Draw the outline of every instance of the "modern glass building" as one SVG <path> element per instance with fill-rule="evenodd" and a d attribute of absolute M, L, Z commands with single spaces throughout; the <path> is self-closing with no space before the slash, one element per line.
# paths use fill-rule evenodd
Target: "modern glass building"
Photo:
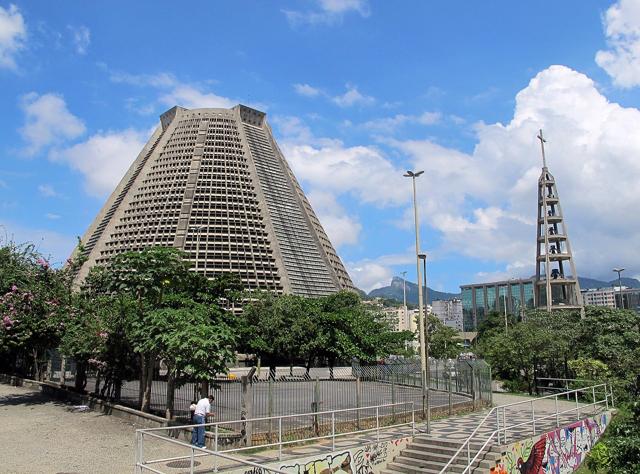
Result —
<path fill-rule="evenodd" d="M 535 308 L 534 293 L 534 281 L 530 279 L 514 280 L 468 285 L 461 286 L 463 313 L 463 323 L 464 331 L 476 331 L 479 324 L 483 322 L 491 311 L 505 313 L 505 304 L 507 313 L 519 316 L 527 309 Z"/>

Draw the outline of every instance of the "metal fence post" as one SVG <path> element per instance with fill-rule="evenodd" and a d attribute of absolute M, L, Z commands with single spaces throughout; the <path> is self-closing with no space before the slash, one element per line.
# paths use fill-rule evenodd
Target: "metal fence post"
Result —
<path fill-rule="evenodd" d="M 497 436 L 498 444 L 500 444 L 500 424 L 499 413 L 499 409 L 496 409 L 496 418 Z"/>
<path fill-rule="evenodd" d="M 391 397 L 392 405 L 392 423 L 394 423 L 395 425 L 396 419 L 396 405 L 395 407 L 396 401 L 396 396 L 395 383 L 392 382 L 391 387 L 391 391 L 392 399 Z"/>
<path fill-rule="evenodd" d="M 558 398 L 557 393 L 554 398 L 555 400 L 555 410 L 556 422 L 556 426 L 558 429 L 560 425 L 559 422 L 559 417 L 558 402 Z"/>
<path fill-rule="evenodd" d="M 272 418 L 273 414 L 273 394 L 272 392 L 273 388 L 271 379 L 269 379 L 268 384 L 268 407 L 269 429 L 269 434 L 268 438 L 270 443 L 272 442 L 273 428 L 272 424 L 273 422 Z"/>
<path fill-rule="evenodd" d="M 592 394 L 594 409 L 595 409 L 596 402 L 595 387 L 596 386 L 592 386 Z"/>
<path fill-rule="evenodd" d="M 415 404 L 413 401 L 411 404 L 412 423 L 412 436 L 415 436 Z"/>
<path fill-rule="evenodd" d="M 450 417 L 452 414 L 452 385 L 451 374 L 452 373 L 448 372 L 448 413 Z"/>
<path fill-rule="evenodd" d="M 315 407 L 314 412 L 313 425 L 314 423 L 314 432 L 317 437 L 320 433 L 319 418 L 317 414 L 320 410 L 320 395 L 319 378 L 320 377 L 316 376 L 314 386 L 314 397 L 313 406 Z"/>
<path fill-rule="evenodd" d="M 332 451 L 335 451 L 335 412 L 336 411 L 332 412 Z"/>
<path fill-rule="evenodd" d="M 379 407 L 376 407 L 376 438 L 378 443 L 380 440 L 380 431 L 379 412 Z"/>
<path fill-rule="evenodd" d="M 360 422 L 360 410 L 359 410 L 361 406 L 361 380 L 360 377 L 356 378 L 356 426 L 359 431 L 361 429 Z"/>
<path fill-rule="evenodd" d="M 503 420 L 504 434 L 503 439 L 505 444 L 507 443 L 508 437 L 507 429 L 506 416 L 506 407 L 503 407 Z"/>
<path fill-rule="evenodd" d="M 580 420 L 580 412 L 578 398 L 578 392 L 577 390 L 574 392 L 575 394 L 576 407 L 577 413 L 577 420 Z"/>
<path fill-rule="evenodd" d="M 279 417 L 278 422 L 278 460 L 282 460 L 282 417 Z"/>
<path fill-rule="evenodd" d="M 218 443 L 219 435 L 218 424 L 216 424 L 214 430 L 214 440 L 215 446 L 214 451 L 217 452 L 218 450 Z"/>
<path fill-rule="evenodd" d="M 140 466 L 144 465 L 144 432 L 140 431 L 140 437 L 139 452 Z M 142 471 L 142 467 L 141 467 L 141 471 Z"/>
<path fill-rule="evenodd" d="M 604 387 L 605 401 L 607 411 L 609 408 L 609 403 L 608 401 L 609 395 L 607 391 L 607 386 L 608 385 L 604 384 Z"/>

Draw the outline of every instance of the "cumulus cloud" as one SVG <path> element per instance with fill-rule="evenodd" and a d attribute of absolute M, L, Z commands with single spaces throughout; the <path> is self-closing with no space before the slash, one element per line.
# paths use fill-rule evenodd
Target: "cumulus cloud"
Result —
<path fill-rule="evenodd" d="M 33 92 L 22 96 L 20 105 L 25 115 L 25 125 L 19 130 L 27 145 L 24 151 L 26 155 L 33 156 L 47 146 L 61 143 L 67 140 L 77 138 L 85 132 L 85 126 L 83 122 L 69 111 L 64 98 L 60 95 L 50 93 L 42 95 Z"/>
<path fill-rule="evenodd" d="M 204 92 L 194 86 L 183 84 L 179 84 L 173 88 L 168 93 L 164 94 L 160 97 L 160 102 L 168 106 L 180 105 L 186 108 L 229 108 L 235 106 L 238 102 L 225 97 L 220 96 L 210 92 Z"/>
<path fill-rule="evenodd" d="M 307 196 L 311 203 L 314 210 L 334 247 L 338 248 L 344 245 L 352 245 L 358 242 L 362 226 L 356 217 L 349 216 L 344 209 L 338 202 L 332 193 L 320 191 L 316 189 L 309 192 Z"/>
<path fill-rule="evenodd" d="M 81 25 L 76 27 L 70 25 L 66 28 L 70 31 L 75 49 L 78 54 L 82 55 L 86 54 L 90 43 L 91 39 L 90 31 L 88 27 Z"/>
<path fill-rule="evenodd" d="M 63 264 L 69 256 L 76 245 L 76 240 L 75 236 L 62 234 L 42 227 L 27 227 L 12 221 L 5 220 L 0 217 L 0 245 L 10 241 L 19 244 L 31 243 L 35 245 L 36 249 L 41 253 L 55 266 L 59 266 Z"/>
<path fill-rule="evenodd" d="M 353 85 L 347 84 L 346 86 L 347 90 L 344 94 L 333 97 L 332 100 L 334 103 L 341 107 L 350 107 L 356 105 L 369 106 L 375 104 L 375 98 L 370 96 L 365 95 L 360 92 L 357 87 Z"/>
<path fill-rule="evenodd" d="M 354 12 L 365 18 L 370 15 L 370 8 L 368 0 L 316 0 L 316 9 L 304 11 L 286 10 L 282 10 L 290 24 L 293 26 L 297 26 L 306 24 L 311 25 L 333 25 L 341 23 L 345 15 Z"/>
<path fill-rule="evenodd" d="M 609 8 L 603 18 L 608 49 L 597 52 L 595 59 L 598 65 L 604 69 L 613 79 L 614 84 L 624 88 L 634 87 L 640 84 L 640 3 L 636 0 L 620 0 Z"/>
<path fill-rule="evenodd" d="M 394 116 L 375 119 L 365 122 L 362 126 L 367 129 L 380 132 L 391 133 L 401 126 L 407 124 L 414 123 L 424 125 L 433 125 L 437 123 L 441 120 L 441 114 L 438 112 L 425 112 L 418 116 L 413 115 L 397 114 Z"/>
<path fill-rule="evenodd" d="M 357 288 L 361 289 L 367 293 L 374 289 L 388 285 L 393 276 L 393 272 L 389 267 L 370 260 L 361 260 L 363 261 L 351 262 L 346 263 L 347 270 Z"/>
<path fill-rule="evenodd" d="M 163 105 L 171 107 L 178 105 L 187 108 L 229 108 L 236 105 L 241 101 L 221 96 L 209 91 L 201 84 L 194 84 L 182 82 L 172 74 L 164 72 L 155 74 L 132 74 L 124 72 L 111 70 L 102 63 L 101 67 L 109 73 L 109 77 L 112 82 L 142 87 L 150 87 L 159 90 L 158 102 Z M 133 105 L 139 113 L 148 113 L 150 109 L 149 103 L 140 108 L 135 106 L 137 99 L 130 97 L 127 101 L 128 108 Z"/>
<path fill-rule="evenodd" d="M 548 138 L 547 148 L 549 168 L 556 177 L 579 273 L 606 276 L 612 265 L 620 261 L 640 267 L 640 250 L 630 243 L 640 238 L 640 224 L 629 218 L 638 204 L 637 182 L 640 178 L 640 140 L 634 132 L 640 125 L 640 110 L 609 102 L 587 76 L 563 66 L 552 66 L 537 74 L 516 97 L 516 106 L 512 120 L 505 125 L 499 123 L 477 126 L 478 143 L 470 155 L 440 147 L 428 141 L 396 142 L 397 147 L 411 155 L 417 168 L 425 169 L 424 213 L 429 223 L 443 234 L 444 246 L 468 256 L 507 264 L 510 270 L 522 276 L 530 275 L 533 270 L 537 178 L 541 167 L 540 149 L 536 139 L 536 131 L 543 127 Z M 600 250 L 616 249 L 615 254 Z"/>
<path fill-rule="evenodd" d="M 631 243 L 640 240 L 640 223 L 633 218 L 639 199 L 637 184 L 640 180 L 640 136 L 635 132 L 640 126 L 640 110 L 610 102 L 588 76 L 563 66 L 552 66 L 537 74 L 516 96 L 513 117 L 506 123 L 476 124 L 477 145 L 468 153 L 439 145 L 431 140 L 395 140 L 388 137 L 380 142 L 394 151 L 389 154 L 374 146 L 345 146 L 339 141 L 325 143 L 284 140 L 283 149 L 297 176 L 309 189 L 327 192 L 377 207 L 398 206 L 399 224 L 409 230 L 413 224 L 410 189 L 402 175 L 404 169 L 390 157 L 397 155 L 408 157 L 410 168 L 426 172 L 417 180 L 421 222 L 438 231 L 442 247 L 437 250 L 505 266 L 501 276 L 530 276 L 534 270 L 537 182 L 542 165 L 537 132 L 542 127 L 548 139 L 547 152 L 548 165 L 556 178 L 579 274 L 606 278 L 612 266 L 640 267 L 640 249 Z M 375 271 L 386 278 L 390 266 L 375 260 Z M 372 280 L 363 280 L 362 287 L 372 284 Z M 478 275 L 479 280 L 493 275 Z M 366 268 L 362 264 L 351 268 Z"/>
<path fill-rule="evenodd" d="M 8 8 L 4 8 L 0 5 L 0 68 L 5 68 L 15 70 L 17 67 L 15 57 L 25 46 L 27 34 L 26 26 L 22 15 L 16 5 L 10 4 Z"/>
<path fill-rule="evenodd" d="M 98 197 L 103 197 L 112 192 L 145 144 L 149 137 L 149 132 L 130 129 L 121 131 L 100 132 L 90 137 L 85 141 L 64 149 L 56 150 L 51 153 L 51 159 L 58 162 L 65 163 L 73 169 L 81 173 L 84 179 L 84 188 L 88 194 Z"/>
<path fill-rule="evenodd" d="M 59 194 L 52 185 L 48 184 L 38 185 L 38 192 L 44 197 L 57 197 L 61 196 Z"/>
<path fill-rule="evenodd" d="M 300 95 L 307 97 L 316 97 L 321 93 L 320 89 L 314 87 L 308 84 L 301 84 L 297 83 L 293 85 L 293 87 L 295 92 Z"/>

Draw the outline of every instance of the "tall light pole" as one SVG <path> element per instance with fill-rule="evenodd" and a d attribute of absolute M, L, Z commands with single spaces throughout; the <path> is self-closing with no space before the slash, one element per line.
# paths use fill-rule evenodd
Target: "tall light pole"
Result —
<path fill-rule="evenodd" d="M 419 226 L 415 179 L 425 172 L 423 171 L 414 172 L 408 170 L 404 176 L 412 178 L 413 190 L 414 217 L 416 244 L 416 259 L 417 273 L 419 314 L 418 315 L 418 325 L 420 349 L 422 397 L 423 405 L 423 418 L 426 418 L 426 395 L 427 391 L 426 382 L 427 365 L 425 340 L 424 333 L 424 318 L 421 279 L 422 281 L 419 256 L 420 252 Z"/>
<path fill-rule="evenodd" d="M 619 285 L 620 301 L 620 305 L 621 309 L 624 309 L 624 304 L 622 291 L 621 278 L 621 273 L 626 269 L 622 268 L 615 268 L 612 270 L 618 274 Z"/>
<path fill-rule="evenodd" d="M 404 312 L 403 321 L 405 326 L 407 325 L 408 321 L 408 311 L 406 297 L 406 277 L 407 271 L 402 271 L 401 274 L 403 278 L 403 304 Z M 411 329 L 411 325 L 409 322 L 409 327 L 404 329 L 412 330 Z"/>
<path fill-rule="evenodd" d="M 424 327 L 425 333 L 424 337 L 425 343 L 425 353 L 427 365 L 426 378 L 427 391 L 426 392 L 426 403 L 427 407 L 426 412 L 426 427 L 427 433 L 430 433 L 430 375 L 429 352 L 429 340 L 428 297 L 427 274 L 427 253 L 421 253 L 417 256 L 423 261 L 423 274 L 425 297 L 425 322 Z"/>

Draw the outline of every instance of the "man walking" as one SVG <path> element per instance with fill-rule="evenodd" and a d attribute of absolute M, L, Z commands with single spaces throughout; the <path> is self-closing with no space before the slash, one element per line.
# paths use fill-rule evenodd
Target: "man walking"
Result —
<path fill-rule="evenodd" d="M 193 421 L 196 426 L 193 427 L 191 444 L 198 447 L 203 448 L 205 447 L 205 428 L 203 425 L 206 421 L 207 417 L 214 416 L 211 412 L 211 404 L 214 400 L 214 395 L 210 395 L 206 398 L 200 399 L 197 403 L 193 417 Z"/>

